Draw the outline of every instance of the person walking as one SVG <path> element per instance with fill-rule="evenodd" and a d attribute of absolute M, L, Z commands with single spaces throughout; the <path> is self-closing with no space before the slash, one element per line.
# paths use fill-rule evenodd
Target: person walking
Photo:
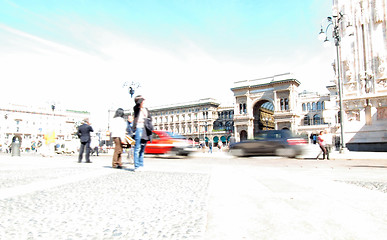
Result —
<path fill-rule="evenodd" d="M 122 167 L 122 156 L 121 156 L 123 152 L 122 141 L 125 137 L 126 130 L 127 124 L 124 118 L 124 111 L 122 108 L 118 108 L 116 111 L 111 124 L 111 135 L 113 139 L 113 141 L 115 145 L 112 162 L 112 167 L 115 168 L 121 169 Z"/>
<path fill-rule="evenodd" d="M 133 109 L 134 111 L 133 130 L 135 134 L 134 160 L 134 171 L 138 171 L 141 166 L 141 169 L 144 165 L 144 153 L 147 142 L 152 140 L 151 138 L 153 129 L 152 120 L 148 109 L 144 107 L 144 103 L 145 99 L 140 95 L 135 97 L 135 105 Z"/>
<path fill-rule="evenodd" d="M 91 144 L 90 142 L 91 150 L 91 155 L 93 156 L 94 153 L 96 153 L 96 156 L 99 156 L 99 145 L 98 136 L 93 136 L 91 139 Z"/>
<path fill-rule="evenodd" d="M 208 143 L 209 151 L 208 152 L 212 154 L 213 144 L 214 143 L 210 140 Z"/>
<path fill-rule="evenodd" d="M 229 146 L 234 145 L 232 144 L 236 143 L 236 139 L 233 133 L 231 133 L 229 141 Z"/>
<path fill-rule="evenodd" d="M 333 137 L 331 133 L 327 131 L 325 131 L 325 147 L 327 151 L 328 157 L 329 160 L 329 154 L 331 153 L 333 144 Z"/>
<path fill-rule="evenodd" d="M 318 159 L 322 152 L 323 154 L 323 158 L 322 160 L 326 159 L 329 160 L 329 153 L 326 148 L 326 139 L 325 139 L 326 137 L 324 133 L 324 131 L 320 131 L 320 133 L 317 139 L 318 139 L 318 143 L 320 147 L 321 151 L 316 158 L 318 161 Z"/>
<path fill-rule="evenodd" d="M 80 149 L 78 161 L 78 163 L 81 163 L 82 162 L 83 154 L 86 147 L 85 160 L 86 158 L 86 163 L 91 163 L 90 158 L 90 145 L 91 139 L 90 132 L 93 132 L 93 128 L 90 126 L 89 119 L 88 120 L 87 118 L 83 120 L 83 124 L 82 125 L 78 127 L 78 136 L 80 139 L 81 144 Z"/>

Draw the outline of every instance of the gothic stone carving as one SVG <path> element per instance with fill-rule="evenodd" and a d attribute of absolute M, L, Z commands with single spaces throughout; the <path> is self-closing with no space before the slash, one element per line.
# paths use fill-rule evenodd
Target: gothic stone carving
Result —
<path fill-rule="evenodd" d="M 387 107 L 379 107 L 381 108 L 377 108 L 377 119 L 380 120 L 387 120 Z"/>
<path fill-rule="evenodd" d="M 346 113 L 348 121 L 360 121 L 360 112 L 357 110 L 349 110 L 351 111 L 346 111 Z"/>
<path fill-rule="evenodd" d="M 384 19 L 384 12 L 383 1 L 379 0 L 374 0 L 374 5 L 373 9 L 374 13 L 373 17 L 374 23 L 379 24 L 377 23 L 382 23 Z"/>
<path fill-rule="evenodd" d="M 376 60 L 376 61 L 378 65 L 377 70 L 378 70 L 376 83 L 378 88 L 383 88 L 383 89 L 387 88 L 387 79 L 386 62 L 387 56 L 379 55 Z"/>

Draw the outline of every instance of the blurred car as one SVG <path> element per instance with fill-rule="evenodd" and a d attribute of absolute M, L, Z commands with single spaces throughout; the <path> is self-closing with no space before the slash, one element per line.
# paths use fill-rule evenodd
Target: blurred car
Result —
<path fill-rule="evenodd" d="M 192 141 L 187 140 L 182 136 L 171 132 L 159 130 L 154 130 L 152 134 L 152 142 L 148 142 L 145 149 L 145 154 L 157 154 L 159 155 L 164 154 L 174 156 L 187 156 L 191 153 L 195 151 Z"/>
<path fill-rule="evenodd" d="M 232 144 L 230 147 L 229 152 L 233 155 L 238 157 L 253 156 L 269 155 L 273 156 L 292 157 L 296 157 L 302 154 L 307 142 L 305 139 L 298 137 L 294 136 L 291 131 L 287 130 L 269 130 L 265 131 L 260 131 L 257 135 L 254 140 L 248 140 Z"/>

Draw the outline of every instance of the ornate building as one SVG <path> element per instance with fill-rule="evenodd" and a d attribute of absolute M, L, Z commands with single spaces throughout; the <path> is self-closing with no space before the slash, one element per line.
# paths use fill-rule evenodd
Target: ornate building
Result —
<path fill-rule="evenodd" d="M 216 145 L 220 142 L 225 144 L 228 143 L 229 138 L 234 129 L 233 119 L 234 115 L 234 111 L 232 106 L 222 106 L 217 100 L 210 98 L 195 101 L 148 108 L 152 117 L 152 122 L 156 130 L 164 130 L 176 133 L 196 142 L 195 143 L 212 141 Z M 128 111 L 128 115 L 133 115 L 132 111 Z"/>
<path fill-rule="evenodd" d="M 21 141 L 21 146 L 23 150 L 30 150 L 35 143 L 35 148 L 39 142 L 43 142 L 43 136 L 49 131 L 55 131 L 57 143 L 61 143 L 65 141 L 73 141 L 77 125 L 85 118 L 89 117 L 91 113 L 84 111 L 64 110 L 56 108 L 53 106 L 43 107 L 10 104 L 4 105 L 0 108 L 0 146 L 3 152 L 9 146 L 16 135 Z M 78 139 L 75 140 L 78 144 Z"/>
<path fill-rule="evenodd" d="M 261 130 L 272 129 L 287 129 L 296 130 L 298 126 L 297 119 L 299 116 L 297 112 L 297 100 L 299 81 L 294 78 L 291 74 L 287 73 L 264 78 L 235 82 L 232 90 L 234 94 L 236 103 L 234 109 L 235 114 L 234 119 L 236 138 L 240 140 L 250 139 L 254 138 L 255 134 Z"/>
<path fill-rule="evenodd" d="M 343 107 L 346 115 L 343 117 L 345 134 L 344 140 L 347 144 L 347 148 L 351 150 L 361 150 L 386 151 L 387 147 L 387 34 L 387 22 L 386 18 L 387 10 L 387 0 L 333 0 L 334 15 L 342 17 L 338 27 L 341 40 L 339 50 L 339 64 L 336 64 L 336 79 L 339 77 L 343 82 Z M 353 26 L 354 32 L 349 31 L 349 26 Z M 338 72 L 341 76 L 337 76 Z"/>
<path fill-rule="evenodd" d="M 339 108 L 339 102 L 336 86 L 327 86 L 328 91 L 329 89 L 329 94 L 323 94 L 316 92 L 312 92 L 304 91 L 299 93 L 297 103 L 298 101 L 298 110 L 300 118 L 298 120 L 298 126 L 297 133 L 308 138 L 311 141 L 313 135 L 317 135 L 321 131 L 327 131 L 331 133 L 335 136 L 336 144 L 338 144 L 339 138 Z"/>
<path fill-rule="evenodd" d="M 328 86 L 329 94 L 322 94 L 306 91 L 299 93 L 298 89 L 300 82 L 294 78 L 292 74 L 286 73 L 258 79 L 235 82 L 235 86 L 231 89 L 234 94 L 236 103 L 234 107 L 235 114 L 234 118 L 235 126 L 235 133 L 237 140 L 252 139 L 260 130 L 279 129 L 288 129 L 309 139 L 323 130 L 330 131 L 337 139 L 339 135 L 338 95 L 335 86 Z"/>

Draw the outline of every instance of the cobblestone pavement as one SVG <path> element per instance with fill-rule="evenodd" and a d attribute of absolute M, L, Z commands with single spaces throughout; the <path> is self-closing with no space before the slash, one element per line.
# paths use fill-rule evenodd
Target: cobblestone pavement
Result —
<path fill-rule="evenodd" d="M 77 163 L 77 156 L 57 156 L 49 158 L 25 154 L 18 158 L 0 154 L 0 239 L 196 239 L 223 239 L 318 240 L 341 240 L 384 239 L 387 234 L 387 160 L 348 160 L 321 161 L 272 157 L 234 158 L 224 154 L 198 154 L 191 158 L 172 159 L 151 157 L 145 159 L 145 172 L 111 169 L 111 156 L 92 157 L 92 164 Z M 126 162 L 126 167 L 133 167 Z"/>
<path fill-rule="evenodd" d="M 11 198 L 0 197 L 0 239 L 201 239 L 206 224 L 207 204 L 207 191 L 210 175 L 199 173 L 165 172 L 135 172 L 108 168 L 108 164 L 102 164 L 97 162 L 91 164 L 78 164 L 68 158 L 54 159 L 39 159 L 34 166 L 17 168 L 15 164 L 26 164 L 26 161 L 37 161 L 33 158 L 25 159 L 11 159 L 13 163 L 4 163 L 0 171 L 0 191 L 11 190 L 15 192 Z M 31 188 L 38 184 L 37 190 L 26 194 L 16 187 L 26 185 Z M 57 184 L 46 184 L 60 179 Z M 104 159 L 108 163 L 111 157 Z M 73 166 L 69 168 L 69 160 Z M 83 177 L 89 175 L 88 179 Z"/>

